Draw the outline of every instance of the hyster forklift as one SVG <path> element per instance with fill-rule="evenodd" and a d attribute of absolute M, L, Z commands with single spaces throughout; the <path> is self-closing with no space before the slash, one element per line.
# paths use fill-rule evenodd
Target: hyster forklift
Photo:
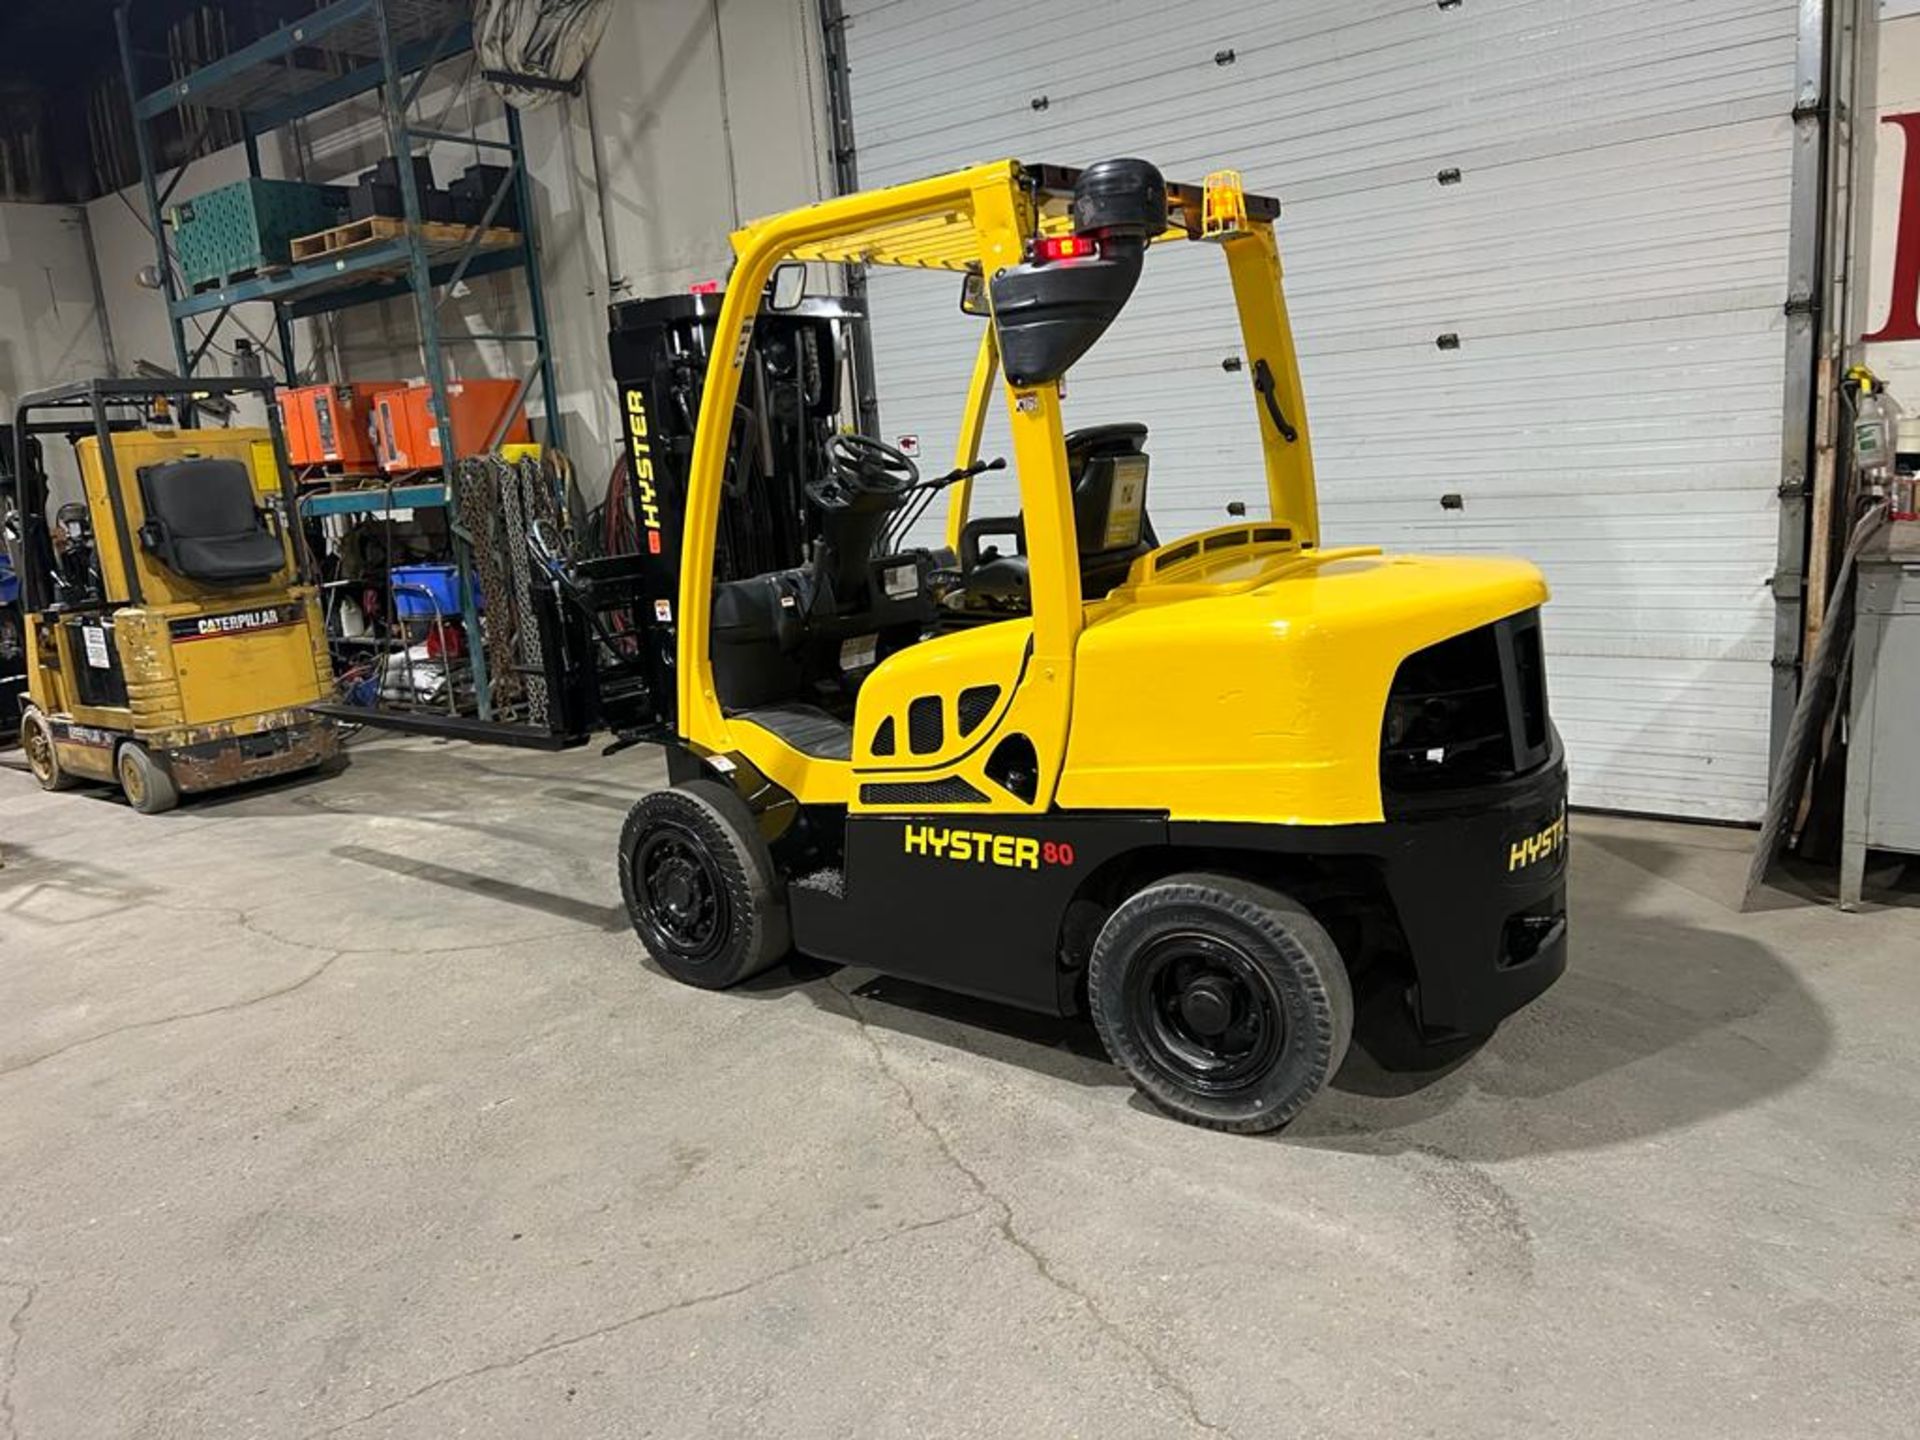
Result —
<path fill-rule="evenodd" d="M 34 776 L 49 791 L 92 780 L 118 784 L 135 810 L 149 814 L 171 809 L 182 795 L 319 766 L 339 752 L 336 731 L 304 708 L 333 691 L 325 634 L 268 381 L 83 381 L 21 398 L 15 420 L 14 496 L 5 526 L 24 614 L 27 685 L 19 731 Z M 42 437 L 72 441 L 82 492 L 51 518 Z M 264 402 L 270 428 L 194 428 L 195 409 L 252 391 Z"/>
<path fill-rule="evenodd" d="M 1357 984 L 1408 1008 L 1423 1040 L 1468 1046 L 1562 974 L 1567 947 L 1563 749 L 1548 716 L 1538 611 L 1548 594 L 1539 572 L 1517 559 L 1392 557 L 1373 547 L 1322 548 L 1307 425 L 1273 230 L 1279 207 L 1222 171 L 1202 186 L 1170 184 L 1147 162 L 1117 159 L 1081 171 L 1004 161 L 815 205 L 740 228 L 725 294 L 639 303 L 661 313 L 614 315 L 637 518 L 650 715 L 632 733 L 666 743 L 672 785 L 637 802 L 620 837 L 619 874 L 634 927 L 659 965 L 684 983 L 725 988 L 797 951 L 1057 1016 L 1088 1010 L 1109 1052 L 1152 1100 L 1183 1120 L 1239 1132 L 1279 1128 L 1328 1083 L 1349 1048 Z M 1121 312 L 1152 249 L 1195 240 L 1217 243 L 1239 315 L 1271 514 L 1161 542 L 1146 514 L 1151 450 L 1142 424 L 1065 429 L 1062 380 Z M 923 479 L 914 459 L 872 437 L 837 432 L 840 302 L 796 300 L 796 262 L 896 265 L 953 272 L 984 327 L 953 470 Z M 1005 394 L 1020 513 L 970 515 L 983 423 L 996 393 Z M 905 523 L 943 489 L 950 500 L 944 547 L 905 547 Z"/>

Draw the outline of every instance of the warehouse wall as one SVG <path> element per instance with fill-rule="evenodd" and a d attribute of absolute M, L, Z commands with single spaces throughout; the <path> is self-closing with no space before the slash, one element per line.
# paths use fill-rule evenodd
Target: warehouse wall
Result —
<path fill-rule="evenodd" d="M 87 259 L 82 213 L 74 207 L 36 204 L 4 204 L 0 206 L 0 416 L 10 423 L 16 399 L 28 391 L 104 373 L 107 361 Z M 47 467 L 54 506 L 78 496 L 78 476 L 63 448 L 55 446 Z"/>
<path fill-rule="evenodd" d="M 658 293 L 721 274 L 728 256 L 727 233 L 745 219 L 808 202 L 825 194 L 819 60 L 811 0 L 666 0 L 645 6 L 620 6 L 588 71 L 597 163 L 606 199 L 608 259 L 624 294 Z"/>
<path fill-rule="evenodd" d="M 106 366 L 98 313 L 88 269 L 82 214 L 72 207 L 29 204 L 0 204 L 0 403 L 10 415 L 14 400 L 23 392 L 96 374 Z"/>
<path fill-rule="evenodd" d="M 820 117 L 826 110 L 812 0 L 652 0 L 646 5 L 619 5 L 590 64 L 583 98 L 528 113 L 524 124 L 531 168 L 539 188 L 550 315 L 568 413 L 569 447 L 582 463 L 610 464 L 619 440 L 605 342 L 608 301 L 683 290 L 693 281 L 725 277 L 732 256 L 726 236 L 740 221 L 817 200 L 831 191 Z"/>
<path fill-rule="evenodd" d="M 824 111 L 812 0 L 651 0 L 646 6 L 619 4 L 590 64 L 583 96 L 524 113 L 524 126 L 567 445 L 588 477 L 610 465 L 618 439 L 605 344 L 608 299 L 660 293 L 727 273 L 727 234 L 740 220 L 821 198 L 828 174 L 817 117 Z M 160 296 L 137 286 L 133 276 L 154 257 L 138 188 L 92 203 L 110 317 L 124 364 L 141 357 L 172 367 L 172 345 Z M 416 378 L 422 374 L 411 301 L 395 301 L 303 327 L 296 358 L 307 377 Z M 266 173 L 348 182 L 386 152 L 378 104 L 362 100 L 308 125 L 296 146 L 265 147 Z M 440 128 L 505 138 L 500 103 L 464 64 L 440 71 L 420 107 Z M 520 282 L 502 276 L 475 281 L 447 306 L 442 323 L 451 331 L 495 332 L 522 329 Z M 457 343 L 449 348 L 452 373 L 514 375 L 529 362 L 526 347 Z M 244 153 L 235 148 L 195 163 L 178 193 L 184 198 L 247 174 Z M 238 334 L 272 337 L 271 310 L 242 306 L 220 337 L 224 347 Z M 441 143 L 428 152 L 442 184 L 486 153 Z"/>

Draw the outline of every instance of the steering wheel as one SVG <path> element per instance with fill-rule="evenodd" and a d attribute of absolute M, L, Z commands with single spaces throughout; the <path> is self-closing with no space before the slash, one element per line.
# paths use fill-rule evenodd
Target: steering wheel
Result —
<path fill-rule="evenodd" d="M 915 461 L 899 449 L 867 436 L 852 433 L 834 435 L 828 446 L 829 473 L 834 482 L 851 496 L 864 493 L 897 494 L 919 483 L 919 469 Z"/>

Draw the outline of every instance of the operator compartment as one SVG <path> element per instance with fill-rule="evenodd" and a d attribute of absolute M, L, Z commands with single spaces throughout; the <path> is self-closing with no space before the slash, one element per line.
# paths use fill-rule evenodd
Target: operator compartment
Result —
<path fill-rule="evenodd" d="M 309 591 L 288 587 L 295 571 L 289 535 L 279 510 L 279 472 L 268 433 L 246 429 L 183 431 L 124 431 L 114 436 L 114 461 L 142 590 L 138 605 L 114 619 L 115 629 L 164 643 L 171 657 L 181 723 L 199 725 L 232 719 L 240 696 L 249 713 L 294 709 L 315 699 L 316 664 Z M 86 436 L 75 447 L 95 515 L 112 515 L 114 503 L 96 439 Z M 120 569 L 116 527 L 94 528 L 83 539 L 72 537 L 68 549 L 116 572 Z"/>
<path fill-rule="evenodd" d="M 717 534 L 710 652 L 717 696 L 726 713 L 759 724 L 811 756 L 846 760 L 858 687 L 883 658 L 922 639 L 940 618 L 935 595 L 955 574 L 950 552 L 902 548 L 903 537 L 937 492 L 959 475 L 924 481 L 913 458 L 870 437 L 837 433 L 848 328 L 861 313 L 841 300 L 802 299 L 783 309 L 765 308 L 754 328 L 733 423 Z M 662 719 L 671 713 L 682 528 L 694 431 L 722 296 L 690 293 L 613 306 L 610 346 L 628 432 L 628 463 L 644 534 L 635 560 L 650 610 L 651 695 Z"/>

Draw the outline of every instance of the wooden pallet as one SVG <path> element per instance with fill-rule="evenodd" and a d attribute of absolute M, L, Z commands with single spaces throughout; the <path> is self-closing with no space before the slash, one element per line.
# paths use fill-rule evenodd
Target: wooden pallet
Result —
<path fill-rule="evenodd" d="M 299 263 L 346 253 L 403 238 L 408 234 L 405 220 L 375 215 L 292 240 L 289 248 L 294 263 Z M 476 227 L 427 221 L 418 228 L 430 260 L 437 261 L 463 251 L 476 237 Z M 522 243 L 519 232 L 497 226 L 478 232 L 477 253 L 511 248 Z"/>

